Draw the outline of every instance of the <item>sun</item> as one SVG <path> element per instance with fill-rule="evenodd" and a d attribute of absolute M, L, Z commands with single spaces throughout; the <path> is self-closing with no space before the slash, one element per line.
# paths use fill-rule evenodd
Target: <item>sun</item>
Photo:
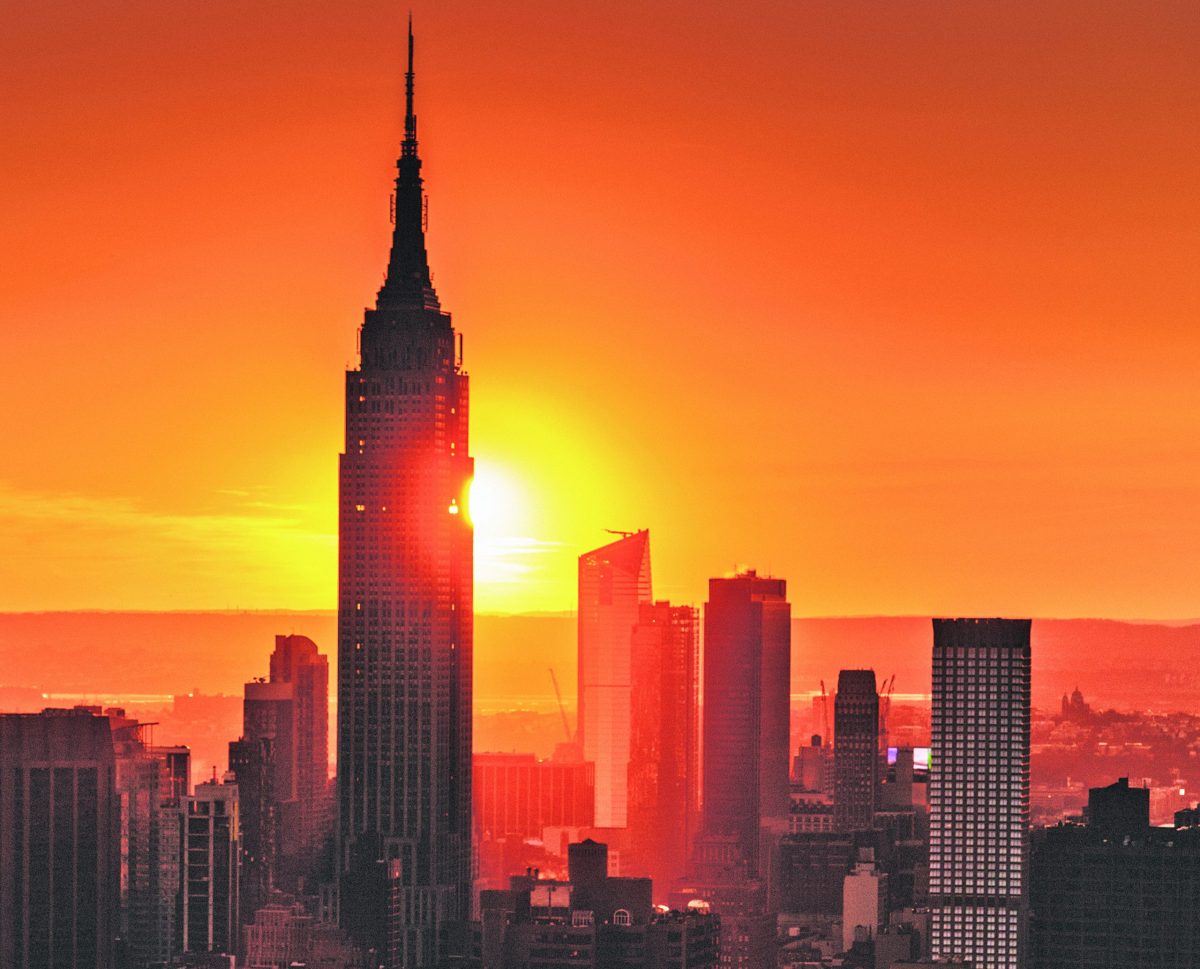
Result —
<path fill-rule="evenodd" d="M 512 475 L 494 465 L 477 462 L 474 476 L 469 486 L 467 500 L 467 515 L 478 536 L 509 536 L 518 535 L 527 523 L 527 505 L 521 489 Z"/>

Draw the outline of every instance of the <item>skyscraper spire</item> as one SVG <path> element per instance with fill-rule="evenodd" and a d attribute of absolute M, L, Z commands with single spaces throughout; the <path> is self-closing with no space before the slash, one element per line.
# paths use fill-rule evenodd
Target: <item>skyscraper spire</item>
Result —
<path fill-rule="evenodd" d="M 416 116 L 414 108 L 414 39 L 410 14 L 408 32 L 408 56 L 406 78 L 405 134 L 397 167 L 397 175 L 394 199 L 394 225 L 392 245 L 385 282 L 378 294 L 377 305 L 379 309 L 416 308 L 440 310 L 440 304 L 432 284 L 424 238 L 425 220 L 425 204 L 420 160 L 417 153 Z"/>
<path fill-rule="evenodd" d="M 416 117 L 414 110 L 414 40 L 412 26 L 412 16 L 410 11 L 408 22 L 408 57 L 406 77 L 406 98 L 405 137 L 402 149 L 402 157 L 417 157 Z"/>
<path fill-rule="evenodd" d="M 432 286 L 425 252 L 423 192 L 413 102 L 413 37 L 410 26 L 405 136 L 396 169 L 394 231 L 387 275 L 375 307 L 365 309 L 359 334 L 360 364 L 345 374 L 345 443 L 339 467 L 338 678 L 338 844 L 341 922 L 359 945 L 377 950 L 372 965 L 432 969 L 459 955 L 453 924 L 467 922 L 472 910 L 472 753 L 473 528 L 463 509 L 474 466 L 469 453 L 469 378 L 461 368 L 450 314 L 442 310 Z"/>

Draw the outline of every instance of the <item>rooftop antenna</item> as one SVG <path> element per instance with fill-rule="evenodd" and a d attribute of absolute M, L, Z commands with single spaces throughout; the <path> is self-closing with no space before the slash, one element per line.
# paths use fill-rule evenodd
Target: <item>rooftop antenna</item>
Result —
<path fill-rule="evenodd" d="M 406 75 L 406 97 L 405 138 L 403 143 L 402 152 L 402 157 L 415 157 L 417 152 L 417 121 L 414 109 L 414 40 L 412 26 L 412 15 L 410 11 L 408 23 L 408 63 Z"/>

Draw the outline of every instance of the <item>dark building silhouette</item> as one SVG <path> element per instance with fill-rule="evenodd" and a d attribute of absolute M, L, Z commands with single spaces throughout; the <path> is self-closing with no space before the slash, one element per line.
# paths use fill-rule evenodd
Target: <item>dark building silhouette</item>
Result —
<path fill-rule="evenodd" d="M 979 969 L 1025 969 L 1028 892 L 1028 834 L 1030 795 L 1030 621 L 997 619 L 934 619 L 932 739 L 929 787 L 930 833 L 929 892 L 932 955 L 935 959 L 966 958 Z"/>
<path fill-rule="evenodd" d="M 853 834 L 844 832 L 816 832 L 791 835 L 781 841 L 777 875 L 781 911 L 827 917 L 841 916 L 844 879 L 851 869 L 858 849 Z"/>
<path fill-rule="evenodd" d="M 200 953 L 233 954 L 238 951 L 240 939 L 240 872 L 238 787 L 229 774 L 224 780 L 197 784 L 193 795 L 185 798 L 182 813 L 182 947 L 185 952 Z"/>
<path fill-rule="evenodd" d="M 879 800 L 880 782 L 879 729 L 879 696 L 877 692 L 875 675 L 872 670 L 841 670 L 835 699 L 834 744 L 835 793 L 834 802 L 834 826 L 839 831 L 866 830 L 872 827 Z"/>
<path fill-rule="evenodd" d="M 632 714 L 631 701 L 633 668 L 632 637 L 641 605 L 652 600 L 649 541 L 648 531 L 641 530 L 580 556 L 578 570 L 578 739 L 582 746 L 584 760 L 595 763 L 595 825 L 602 828 L 619 828 L 627 826 L 628 782 Z"/>
<path fill-rule="evenodd" d="M 468 380 L 449 313 L 443 311 L 430 276 L 424 237 L 424 200 L 413 99 L 412 36 L 410 27 L 405 133 L 395 186 L 395 223 L 386 279 L 359 332 L 360 366 L 346 373 L 346 446 L 340 460 L 338 647 L 338 739 L 339 859 L 346 876 L 339 906 L 344 923 L 374 936 L 359 941 L 388 948 L 390 965 L 412 969 L 437 963 L 440 928 L 469 915 L 471 884 L 472 529 L 465 501 L 473 469 L 468 444 Z M 381 859 L 396 876 L 380 880 L 376 869 Z M 380 925 L 379 911 L 393 912 L 390 924 Z M 369 897 L 387 883 L 387 898 Z"/>
<path fill-rule="evenodd" d="M 114 747 L 108 720 L 82 709 L 0 715 L 0 965 L 8 969 L 109 969 L 113 964 L 113 951 L 118 919 L 119 821 L 115 787 Z"/>
<path fill-rule="evenodd" d="M 1088 827 L 1103 838 L 1143 837 L 1149 825 L 1149 788 L 1131 788 L 1127 777 L 1122 777 L 1109 786 L 1089 789 L 1087 812 Z"/>
<path fill-rule="evenodd" d="M 1069 722 L 1084 724 L 1088 723 L 1092 717 L 1092 710 L 1077 686 L 1069 697 L 1064 693 L 1061 702 L 1061 715 L 1063 719 Z"/>
<path fill-rule="evenodd" d="M 785 580 L 758 576 L 753 570 L 732 577 L 711 579 L 705 612 L 703 766 L 703 825 L 706 835 L 734 835 L 746 857 L 746 874 L 760 876 L 759 846 L 763 819 L 789 817 L 790 613 Z"/>
<path fill-rule="evenodd" d="M 306 861 L 320 848 L 331 831 L 332 809 L 328 796 L 329 784 L 329 673 L 328 660 L 309 637 L 294 635 L 276 635 L 274 650 L 270 658 L 270 683 L 290 685 L 292 694 L 291 773 L 292 785 L 289 791 L 275 793 L 278 798 L 286 793 L 295 806 L 285 808 L 286 827 L 280 848 L 287 872 L 303 871 Z"/>
<path fill-rule="evenodd" d="M 699 774 L 699 618 L 696 608 L 658 602 L 641 605 L 632 636 L 633 649 L 628 817 L 632 861 L 624 870 L 650 876 L 661 899 L 686 870 L 698 822 Z"/>
<path fill-rule="evenodd" d="M 569 845 L 568 881 L 542 879 L 536 870 L 511 878 L 509 890 L 483 892 L 481 898 L 482 922 L 482 969 L 716 969 L 720 921 L 705 910 L 663 912 L 651 906 L 651 882 L 644 878 L 608 877 L 607 845 L 591 841 Z"/>
<path fill-rule="evenodd" d="M 711 578 L 705 612 L 703 747 L 703 816 L 688 875 L 672 896 L 673 904 L 706 903 L 722 920 L 720 959 L 722 969 L 766 969 L 775 965 L 775 897 L 770 893 L 771 845 L 789 825 L 790 606 L 786 598 L 786 582 L 747 571 L 728 578 Z"/>
<path fill-rule="evenodd" d="M 157 747 L 152 744 L 153 724 L 142 724 L 116 707 L 103 711 L 113 738 L 120 851 L 119 895 L 120 909 L 117 949 L 117 966 L 155 966 L 165 964 L 181 947 L 181 931 L 177 921 L 182 874 L 180 811 L 190 785 L 190 753 L 187 747 Z M 100 716 L 99 708 L 91 708 L 93 716 Z"/>
<path fill-rule="evenodd" d="M 278 636 L 270 661 L 270 678 L 244 684 L 243 737 L 230 745 L 230 769 L 238 778 L 243 819 L 244 905 L 250 915 L 266 901 L 266 892 L 278 886 L 291 891 L 303 889 L 330 831 L 331 811 L 328 795 L 328 662 L 311 639 L 298 635 Z"/>
<path fill-rule="evenodd" d="M 240 923 L 245 924 L 253 920 L 254 913 L 267 902 L 276 885 L 278 843 L 280 835 L 280 819 L 273 787 L 273 741 L 269 736 L 255 739 L 242 738 L 229 744 L 229 771 L 238 787 L 239 802 L 240 898 Z"/>
<path fill-rule="evenodd" d="M 812 794 L 826 794 L 833 786 L 831 776 L 833 772 L 831 749 L 825 745 L 821 735 L 813 734 L 808 745 L 799 747 L 792 761 L 791 784 L 794 792 Z"/>
<path fill-rule="evenodd" d="M 1112 785 L 1090 790 L 1087 826 L 1069 823 L 1035 831 L 1031 859 L 1031 969 L 1126 969 L 1130 967 L 1182 968 L 1200 966 L 1200 831 L 1150 827 L 1147 790 L 1129 787 L 1125 778 Z"/>

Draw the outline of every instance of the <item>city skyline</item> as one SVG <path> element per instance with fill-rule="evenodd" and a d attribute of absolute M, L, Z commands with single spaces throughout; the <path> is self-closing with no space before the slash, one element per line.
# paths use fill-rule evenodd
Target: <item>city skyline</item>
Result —
<path fill-rule="evenodd" d="M 664 548 L 655 566 L 661 596 L 699 602 L 705 578 L 745 562 L 803 587 L 796 614 L 996 614 L 1190 617 L 1196 506 L 1195 391 L 1187 369 L 1197 285 L 1180 261 L 1196 240 L 1194 64 L 1181 43 L 1198 13 L 1169 3 L 1148 14 L 1071 4 L 986 9 L 936 4 L 919 13 L 849 4 L 733 11 L 701 4 L 688 24 L 666 26 L 663 10 L 440 7 L 414 12 L 429 38 L 431 241 L 447 300 L 474 322 L 467 352 L 484 377 L 477 390 L 480 611 L 570 610 L 576 557 L 608 528 L 653 527 Z M 64 4 L 54 19 L 21 4 L 10 30 L 15 155 L 0 171 L 17 203 L 0 246 L 13 272 L 0 306 L 16 338 L 0 382 L 12 423 L 0 477 L 4 573 L 0 609 L 333 607 L 336 389 L 326 364 L 351 358 L 353 309 L 378 280 L 376 253 L 387 232 L 387 149 L 399 130 L 403 11 L 370 3 L 348 15 L 299 8 L 280 24 L 231 10 L 182 13 L 134 3 L 118 14 Z M 975 545 L 989 545 L 989 574 L 960 578 L 944 565 Z M 749 325 L 770 354 L 727 355 L 727 333 Z M 770 404 L 794 414 L 772 437 L 746 420 Z M 678 460 L 660 462 L 662 423 L 671 423 Z M 147 348 L 173 381 L 145 378 Z M 53 391 L 27 360 L 59 366 Z M 603 162 L 622 143 L 626 165 Z M 746 508 L 718 522 L 714 508 Z M 735 458 L 716 460 L 714 438 Z"/>
<path fill-rule="evenodd" d="M 400 22 L 403 107 L 379 278 L 350 324 L 329 280 L 356 277 L 364 249 L 338 243 L 364 163 L 352 113 L 389 59 L 394 8 L 332 13 L 296 2 L 294 19 L 204 4 L 166 18 L 151 0 L 108 11 L 65 0 L 58 48 L 90 42 L 67 86 L 107 64 L 93 115 L 54 101 L 61 75 L 25 61 L 17 113 L 39 99 L 110 138 L 88 156 L 72 217 L 109 205 L 47 303 L 41 327 L 58 349 L 25 391 L 9 436 L 26 484 L 0 466 L 0 564 L 0 658 L 0 768 L 0 961 L 17 969 L 531 969 L 891 969 L 949 964 L 998 969 L 1137 961 L 1188 969 L 1200 924 L 1186 898 L 1200 872 L 1198 624 L 1029 618 L 1081 596 L 1109 610 L 1192 604 L 1186 554 L 1200 485 L 1199 410 L 1181 337 L 1200 289 L 1186 257 L 1187 205 L 1171 190 L 1195 182 L 1175 148 L 1189 101 L 1169 82 L 1199 72 L 1176 30 L 1200 11 L 1084 14 L 1083 0 L 1000 9 L 758 0 L 765 18 L 703 2 L 683 21 L 656 5 L 631 24 L 586 5 L 441 8 L 419 62 L 412 11 Z M 319 598 L 329 551 L 336 554 L 336 611 L 120 611 L 121 597 L 200 602 L 221 593 Z M 311 360 L 344 377 L 334 496 L 311 469 L 328 402 Z M 132 170 L 171 172 L 167 205 L 148 208 L 104 179 L 116 143 Z M 20 305 L 71 236 L 25 247 L 0 304 Z M 163 690 L 185 670 L 196 679 L 240 676 L 240 693 L 121 693 L 133 681 Z M 240 203 L 233 233 L 212 188 L 281 161 Z M 5 612 L 38 588 L 63 601 L 91 595 L 109 611 Z M 138 300 L 161 310 L 152 364 L 123 370 L 144 323 Z M 874 601 L 905 603 L 931 618 L 828 615 Z M 57 167 L 41 157 L 17 206 L 37 206 Z M 14 155 L 35 158 L 44 119 L 24 115 Z M 191 132 L 185 90 L 229 124 Z M 343 368 L 325 341 L 338 322 L 357 336 Z M 90 280 L 96 313 L 56 316 Z M 574 565 L 574 615 L 559 589 L 564 564 Z M 316 154 L 331 166 L 316 189 L 303 187 Z M 1110 878 L 1127 857 L 1147 866 L 1135 880 Z M 29 491 L 69 471 L 73 492 Z M 17 33 L 56 26 L 22 9 Z M 65 413 L 76 423 L 65 446 L 49 432 Z M 1158 330 L 1116 338 L 1154 312 Z M 563 663 L 563 622 L 574 626 L 574 655 Z M 186 207 L 187 239 L 164 242 Z M 200 85 L 181 80 L 197 53 Z M 614 53 L 593 71 L 584 51 Z"/>

